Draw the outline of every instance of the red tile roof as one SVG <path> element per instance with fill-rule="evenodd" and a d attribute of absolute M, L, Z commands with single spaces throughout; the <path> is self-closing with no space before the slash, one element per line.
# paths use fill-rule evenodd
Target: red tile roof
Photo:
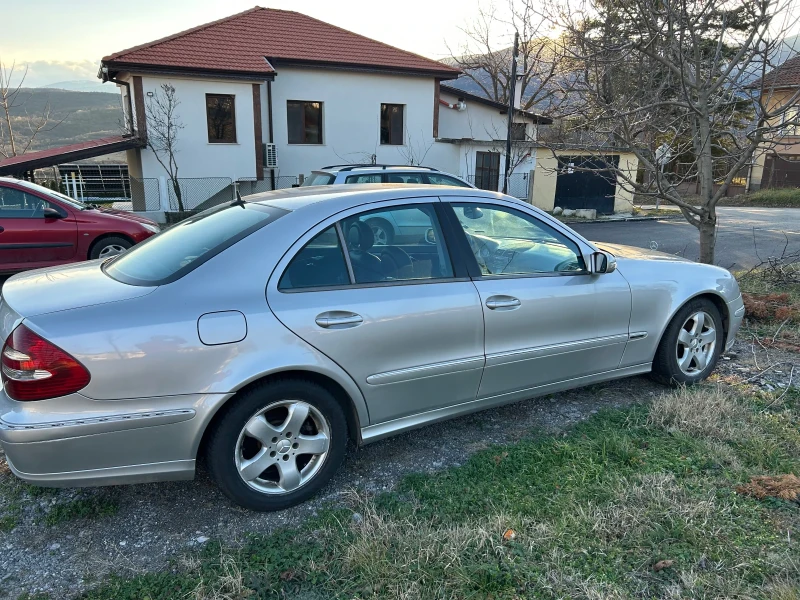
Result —
<path fill-rule="evenodd" d="M 276 71 L 268 61 L 272 59 L 310 63 L 332 64 L 435 74 L 447 78 L 455 78 L 461 71 L 444 64 L 388 45 L 329 24 L 297 12 L 255 7 L 244 12 L 172 35 L 162 39 L 109 55 L 103 59 L 103 63 L 118 70 L 123 66 L 166 67 L 181 69 L 270 75 Z"/>
<path fill-rule="evenodd" d="M 0 160 L 0 176 L 21 173 L 29 170 L 66 163 L 75 160 L 79 160 L 143 146 L 138 138 L 127 136 L 111 136 L 60 147 L 26 153 L 22 155 Z"/>
<path fill-rule="evenodd" d="M 800 54 L 787 60 L 765 75 L 764 79 L 764 88 L 782 88 L 786 87 L 791 88 L 796 87 L 800 87 Z M 757 88 L 762 86 L 762 79 L 759 79 L 752 83 L 750 87 Z"/>

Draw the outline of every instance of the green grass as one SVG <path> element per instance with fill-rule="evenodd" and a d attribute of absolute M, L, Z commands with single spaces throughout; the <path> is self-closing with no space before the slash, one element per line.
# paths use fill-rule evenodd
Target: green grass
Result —
<path fill-rule="evenodd" d="M 779 405 L 763 410 L 769 398 L 709 386 L 663 394 L 648 407 L 605 411 L 561 435 L 536 435 L 517 444 L 480 451 L 462 466 L 436 474 L 407 476 L 394 492 L 373 497 L 352 493 L 346 509 L 326 510 L 300 528 L 252 538 L 241 548 L 214 545 L 176 561 L 168 571 L 128 578 L 113 578 L 85 595 L 86 599 L 235 598 L 631 598 L 739 598 L 800 599 L 800 554 L 795 539 L 800 523 L 800 511 L 796 503 L 774 499 L 760 501 L 737 494 L 734 488 L 754 475 L 800 473 L 800 411 L 797 394 L 787 394 Z M 661 560 L 673 561 L 672 566 L 656 572 L 652 567 Z"/>
<path fill-rule="evenodd" d="M 783 188 L 779 189 L 771 189 L 761 190 L 745 196 L 745 205 L 775 207 L 800 207 L 800 188 Z"/>
<path fill-rule="evenodd" d="M 118 504 L 114 501 L 104 497 L 98 496 L 92 496 L 87 498 L 80 498 L 64 503 L 57 504 L 50 509 L 45 516 L 44 521 L 48 526 L 53 526 L 77 519 L 103 517 L 111 516 L 118 511 Z"/>

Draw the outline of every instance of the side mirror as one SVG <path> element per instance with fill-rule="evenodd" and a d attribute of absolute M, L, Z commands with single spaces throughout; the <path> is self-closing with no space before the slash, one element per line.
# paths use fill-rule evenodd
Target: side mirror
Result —
<path fill-rule="evenodd" d="M 474 220 L 480 219 L 483 215 L 481 208 L 476 206 L 464 206 L 463 211 L 465 217 L 469 219 Z"/>
<path fill-rule="evenodd" d="M 432 228 L 428 228 L 426 231 L 425 236 L 425 242 L 429 244 L 433 245 L 437 243 L 435 232 L 436 231 Z"/>
<path fill-rule="evenodd" d="M 591 255 L 592 267 L 592 272 L 596 274 L 601 274 L 614 272 L 616 269 L 616 260 L 614 256 L 608 253 L 600 251 Z"/>
<path fill-rule="evenodd" d="M 43 207 L 43 217 L 46 219 L 61 219 L 65 217 L 61 212 L 54 208 L 50 207 Z"/>

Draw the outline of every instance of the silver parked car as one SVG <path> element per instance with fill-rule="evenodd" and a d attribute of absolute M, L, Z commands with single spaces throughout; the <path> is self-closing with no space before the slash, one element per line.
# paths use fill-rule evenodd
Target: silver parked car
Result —
<path fill-rule="evenodd" d="M 663 382 L 693 383 L 706 377 L 737 332 L 744 310 L 737 282 L 726 270 L 644 250 L 610 245 L 596 246 L 545 213 L 493 192 L 445 187 L 367 185 L 302 188 L 261 194 L 193 216 L 115 258 L 19 274 L 5 282 L 0 310 L 3 391 L 0 395 L 0 439 L 13 473 L 28 482 L 52 486 L 99 485 L 193 478 L 197 458 L 204 455 L 213 478 L 232 500 L 254 510 L 274 510 L 297 504 L 318 491 L 340 466 L 348 440 L 361 444 L 457 415 L 591 383 L 649 372 Z M 401 244 L 375 246 L 369 219 L 376 213 L 411 213 L 428 224 L 424 233 Z"/>

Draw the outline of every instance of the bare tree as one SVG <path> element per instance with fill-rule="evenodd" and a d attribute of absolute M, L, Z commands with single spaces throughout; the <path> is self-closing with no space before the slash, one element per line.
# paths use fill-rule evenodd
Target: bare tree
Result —
<path fill-rule="evenodd" d="M 176 111 L 180 104 L 175 88 L 170 83 L 164 83 L 152 96 L 148 97 L 145 109 L 147 125 L 147 147 L 152 150 L 157 160 L 167 173 L 178 204 L 178 209 L 181 213 L 185 210 L 178 176 L 178 163 L 176 157 L 178 150 L 178 137 L 180 130 L 185 128 Z"/>
<path fill-rule="evenodd" d="M 617 149 L 631 152 L 637 157 L 642 177 L 613 165 L 619 182 L 641 197 L 666 201 L 678 206 L 687 220 L 699 230 L 701 262 L 714 263 L 717 219 L 716 206 L 735 178 L 741 177 L 754 155 L 778 143 L 787 126 L 795 126 L 800 118 L 791 108 L 800 100 L 800 91 L 776 101 L 777 84 L 768 76 L 779 43 L 799 17 L 795 0 L 571 0 L 567 9 L 551 6 L 550 18 L 567 32 L 571 54 L 566 62 L 576 75 L 571 83 L 569 107 L 562 115 L 569 124 L 566 133 L 591 132 L 592 141 L 588 146 L 597 157 Z M 666 156 L 681 156 L 682 170 L 674 174 L 663 168 Z M 559 146 L 551 140 L 554 150 Z"/>
<path fill-rule="evenodd" d="M 7 158 L 24 154 L 29 150 L 40 132 L 52 130 L 60 124 L 64 119 L 51 123 L 51 108 L 49 100 L 39 114 L 32 115 L 27 112 L 26 106 L 32 95 L 24 90 L 23 86 L 27 73 L 27 66 L 17 75 L 18 81 L 14 82 L 17 69 L 16 63 L 12 62 L 10 67 L 0 60 L 0 157 Z"/>
<path fill-rule="evenodd" d="M 563 38 L 553 35 L 553 24 L 542 15 L 532 2 L 521 3 L 510 1 L 507 11 L 502 12 L 493 6 L 480 8 L 477 19 L 461 29 L 467 40 L 456 52 L 451 48 L 449 62 L 464 71 L 464 76 L 476 85 L 485 97 L 504 104 L 508 103 L 511 84 L 511 58 L 513 49 L 510 42 L 514 37 L 515 32 L 519 34 L 519 48 L 517 84 L 520 100 L 520 109 L 531 110 L 534 106 L 539 113 L 548 114 L 556 110 L 563 98 L 561 59 L 564 53 Z M 506 35 L 497 35 L 500 30 Z"/>

